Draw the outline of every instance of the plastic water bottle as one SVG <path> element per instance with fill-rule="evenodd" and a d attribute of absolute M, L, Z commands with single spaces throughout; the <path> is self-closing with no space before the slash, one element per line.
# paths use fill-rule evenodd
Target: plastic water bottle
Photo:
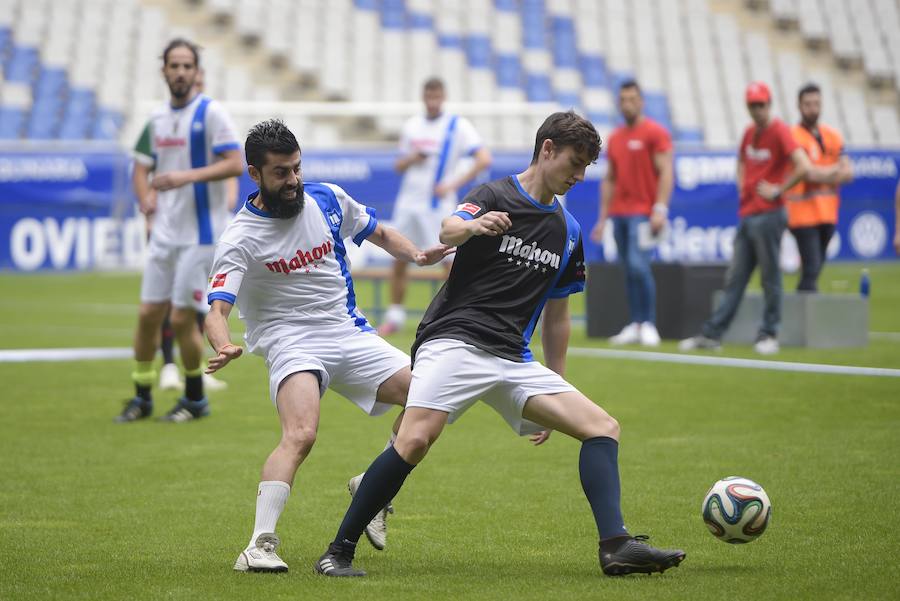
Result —
<path fill-rule="evenodd" d="M 870 278 L 868 269 L 862 269 L 860 279 L 860 295 L 864 298 L 868 298 L 870 294 Z"/>

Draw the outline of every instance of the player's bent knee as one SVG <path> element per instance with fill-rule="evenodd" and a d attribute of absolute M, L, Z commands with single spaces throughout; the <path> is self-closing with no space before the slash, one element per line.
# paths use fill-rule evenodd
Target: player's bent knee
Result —
<path fill-rule="evenodd" d="M 409 463 L 416 464 L 424 458 L 434 440 L 433 438 L 424 433 L 414 433 L 412 434 L 407 434 L 402 437 L 397 439 L 394 444 L 395 449 L 402 458 Z"/>
<path fill-rule="evenodd" d="M 284 433 L 282 440 L 282 444 L 288 448 L 291 453 L 304 458 L 310 452 L 316 441 L 317 435 L 315 429 L 309 428 L 297 428 Z"/>
<path fill-rule="evenodd" d="M 597 437 L 607 437 L 618 441 L 620 436 L 620 426 L 617 420 L 608 414 L 602 416 L 590 421 L 585 427 L 581 437 L 582 440 Z"/>
<path fill-rule="evenodd" d="M 171 322 L 173 327 L 176 331 L 191 330 L 196 327 L 196 318 L 194 312 L 188 309 L 173 309 L 171 316 Z"/>

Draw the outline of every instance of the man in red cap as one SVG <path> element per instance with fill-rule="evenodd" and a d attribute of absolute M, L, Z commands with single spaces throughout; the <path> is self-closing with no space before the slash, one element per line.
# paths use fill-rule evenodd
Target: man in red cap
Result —
<path fill-rule="evenodd" d="M 811 166 L 803 149 L 794 141 L 789 127 L 782 120 L 771 117 L 771 92 L 763 82 L 753 82 L 746 89 L 746 103 L 753 122 L 746 130 L 740 145 L 737 167 L 737 183 L 739 191 L 739 223 L 734 242 L 733 257 L 727 273 L 723 300 L 703 326 L 700 335 L 681 341 L 680 350 L 720 349 L 722 337 L 739 307 L 746 286 L 756 266 L 760 267 L 765 306 L 754 349 L 761 354 L 775 354 L 779 349 L 777 334 L 781 312 L 782 284 L 779 260 L 781 238 L 787 225 L 783 194 L 801 180 Z"/>

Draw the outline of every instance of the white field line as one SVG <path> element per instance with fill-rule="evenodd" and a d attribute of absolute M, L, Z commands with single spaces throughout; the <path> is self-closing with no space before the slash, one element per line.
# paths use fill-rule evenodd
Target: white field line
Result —
<path fill-rule="evenodd" d="M 573 347 L 568 349 L 568 355 L 607 358 L 698 365 L 809 373 L 895 377 L 900 377 L 900 369 L 881 368 L 790 362 L 722 357 L 703 355 L 605 349 Z"/>

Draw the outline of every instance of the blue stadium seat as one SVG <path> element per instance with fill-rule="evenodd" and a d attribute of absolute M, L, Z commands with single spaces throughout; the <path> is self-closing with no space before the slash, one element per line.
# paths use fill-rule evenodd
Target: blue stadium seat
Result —
<path fill-rule="evenodd" d="M 468 64 L 475 68 L 485 68 L 491 66 L 492 50 L 490 40 L 487 36 L 479 35 L 472 35 L 467 37 L 465 47 Z"/>
<path fill-rule="evenodd" d="M 704 137 L 703 130 L 699 128 L 676 128 L 674 134 L 674 141 L 681 143 L 702 145 L 704 142 Z"/>
<path fill-rule="evenodd" d="M 562 92 L 557 92 L 556 97 L 556 102 L 561 105 L 564 110 L 573 109 L 577 109 L 581 104 L 579 92 L 569 91 L 564 91 Z"/>
<path fill-rule="evenodd" d="M 64 119 L 59 134 L 60 138 L 66 140 L 83 140 L 89 138 L 90 130 L 93 120 L 91 117 L 79 116 L 71 116 L 67 115 Z"/>
<path fill-rule="evenodd" d="M 68 82 L 66 73 L 64 69 L 58 69 L 42 68 L 35 87 L 35 100 L 48 96 L 54 96 L 58 97 L 66 93 L 68 86 Z"/>
<path fill-rule="evenodd" d="M 554 17 L 552 22 L 553 40 L 553 46 L 552 50 L 555 64 L 559 67 L 569 67 L 573 68 L 577 67 L 577 62 L 578 56 L 576 44 L 576 37 L 573 20 L 569 18 L 559 17 Z"/>
<path fill-rule="evenodd" d="M 602 56 L 596 55 L 581 55 L 579 62 L 583 83 L 588 87 L 609 87 L 610 81 L 607 71 L 605 61 Z"/>
<path fill-rule="evenodd" d="M 20 139 L 25 124 L 26 112 L 22 109 L 10 107 L 4 107 L 0 106 L 0 139 Z"/>
<path fill-rule="evenodd" d="M 520 89 L 522 85 L 522 69 L 521 62 L 518 56 L 514 54 L 497 54 L 495 61 L 495 75 L 497 82 L 499 88 L 513 88 Z"/>
<path fill-rule="evenodd" d="M 11 56 L 5 66 L 5 79 L 9 81 L 25 83 L 32 83 L 36 75 L 39 68 L 39 61 L 38 50 L 35 48 L 20 46 L 14 46 Z"/>
<path fill-rule="evenodd" d="M 649 93 L 644 91 L 644 113 L 664 126 L 671 131 L 672 127 L 671 122 L 671 115 L 666 94 L 657 93 Z"/>
<path fill-rule="evenodd" d="M 526 82 L 526 95 L 528 100 L 532 102 L 550 102 L 554 100 L 552 88 L 549 76 L 541 74 L 532 74 L 527 75 Z"/>
<path fill-rule="evenodd" d="M 382 0 L 380 9 L 381 13 L 381 23 L 383 28 L 388 29 L 404 29 L 406 25 L 406 12 L 403 0 Z"/>
<path fill-rule="evenodd" d="M 66 117 L 79 117 L 92 116 L 95 109 L 95 101 L 94 92 L 91 90 L 75 88 L 71 90 L 69 96 L 66 111 Z"/>
<path fill-rule="evenodd" d="M 92 136 L 94 139 L 105 140 L 116 140 L 120 130 L 124 122 L 124 118 L 119 112 L 108 109 L 100 109 L 94 122 Z"/>
<path fill-rule="evenodd" d="M 354 5 L 356 9 L 363 10 L 368 10 L 372 11 L 377 10 L 377 0 L 354 0 Z"/>

